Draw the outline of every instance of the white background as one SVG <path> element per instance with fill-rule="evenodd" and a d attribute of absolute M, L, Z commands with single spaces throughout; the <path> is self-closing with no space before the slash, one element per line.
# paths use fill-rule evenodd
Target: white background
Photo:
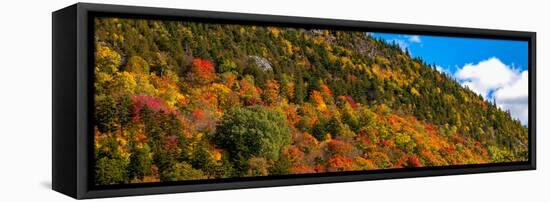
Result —
<path fill-rule="evenodd" d="M 550 32 L 548 7 L 543 0 L 499 1 L 462 0 L 458 1 L 385 0 L 365 1 L 334 0 L 330 1 L 276 0 L 263 1 L 223 0 L 185 0 L 165 1 L 151 0 L 127 1 L 90 1 L 95 2 L 208 10 L 346 19 L 484 28 L 537 31 L 538 60 L 537 75 L 538 96 L 537 117 L 538 166 L 536 171 L 531 171 L 390 180 L 239 190 L 102 199 L 112 201 L 275 201 L 453 201 L 540 201 L 549 200 L 550 172 L 548 137 L 550 126 L 549 108 L 550 98 L 546 90 L 550 89 L 549 70 Z M 0 165 L 0 201 L 67 201 L 72 199 L 50 190 L 51 182 L 51 12 L 76 2 L 63 0 L 46 1 L 2 0 L 0 4 Z"/>

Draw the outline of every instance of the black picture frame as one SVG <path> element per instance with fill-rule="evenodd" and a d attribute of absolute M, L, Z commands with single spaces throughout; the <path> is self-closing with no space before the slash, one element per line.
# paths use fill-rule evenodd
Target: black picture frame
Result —
<path fill-rule="evenodd" d="M 373 22 L 251 14 L 143 7 L 82 3 L 78 3 L 52 13 L 52 115 L 52 189 L 77 199 L 154 194 L 233 189 L 326 183 L 432 176 L 528 170 L 536 170 L 536 32 L 529 32 L 481 29 L 375 22 Z M 325 28 L 371 32 L 394 32 L 399 33 L 500 39 L 523 40 L 528 42 L 529 70 L 529 160 L 525 162 L 415 168 L 317 174 L 309 174 L 290 176 L 276 176 L 165 183 L 140 184 L 105 187 L 97 187 L 92 183 L 93 153 L 93 121 L 90 117 L 93 113 L 93 47 L 93 19 L 98 16 L 113 16 L 146 19 L 181 20 L 195 20 L 208 22 L 271 25 L 307 28 Z"/>

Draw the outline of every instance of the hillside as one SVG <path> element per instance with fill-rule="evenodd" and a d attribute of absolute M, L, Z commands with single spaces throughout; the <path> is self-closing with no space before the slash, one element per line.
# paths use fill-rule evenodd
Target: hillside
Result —
<path fill-rule="evenodd" d="M 528 130 L 510 115 L 444 74 L 417 58 L 413 58 L 394 44 L 389 44 L 361 32 L 298 29 L 289 28 L 210 24 L 187 22 L 101 18 L 95 20 L 95 159 L 95 184 L 100 185 L 292 174 L 472 164 L 523 161 L 527 160 Z"/>

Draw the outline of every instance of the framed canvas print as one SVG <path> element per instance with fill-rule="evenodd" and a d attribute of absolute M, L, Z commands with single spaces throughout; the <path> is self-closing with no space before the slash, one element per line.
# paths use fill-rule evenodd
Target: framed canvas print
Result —
<path fill-rule="evenodd" d="M 524 170 L 535 170 L 535 67 L 536 33 L 526 32 L 294 17 L 79 3 L 53 13 L 53 189 L 75 198 L 89 198 L 323 183 Z"/>

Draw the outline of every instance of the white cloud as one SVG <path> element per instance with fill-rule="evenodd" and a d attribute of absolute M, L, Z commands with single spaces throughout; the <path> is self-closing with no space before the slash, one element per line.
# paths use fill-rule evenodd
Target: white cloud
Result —
<path fill-rule="evenodd" d="M 417 43 L 421 43 L 421 41 L 420 36 L 416 35 L 410 35 L 406 36 L 410 42 Z"/>
<path fill-rule="evenodd" d="M 397 44 L 402 51 L 407 51 L 412 43 L 416 43 L 422 46 L 421 39 L 419 35 L 396 35 L 389 39 L 383 39 L 388 43 L 393 43 Z M 366 35 L 374 36 L 369 32 L 365 32 Z"/>
<path fill-rule="evenodd" d="M 461 81 L 462 81 L 465 86 L 467 86 L 475 92 L 487 98 L 488 98 L 490 92 L 499 88 L 517 79 L 516 77 L 520 75 L 518 72 L 510 68 L 498 59 L 493 57 L 487 60 L 482 61 L 477 64 L 467 64 L 462 68 L 457 70 L 455 77 Z"/>
<path fill-rule="evenodd" d="M 475 64 L 466 64 L 455 72 L 455 77 L 460 81 L 463 86 L 467 86 L 473 91 L 481 95 L 487 100 L 495 100 L 497 105 L 502 109 L 509 110 L 513 118 L 520 120 L 523 124 L 527 124 L 528 118 L 528 71 L 520 71 L 503 63 L 502 61 L 497 58 L 493 57 Z"/>
<path fill-rule="evenodd" d="M 406 41 L 399 39 L 390 39 L 392 40 L 387 40 L 388 43 L 394 43 L 398 45 L 402 51 L 404 51 L 408 50 L 409 46 L 409 45 Z"/>
<path fill-rule="evenodd" d="M 436 70 L 443 74 L 450 75 L 452 75 L 449 70 L 449 69 L 442 67 L 443 66 L 436 65 Z"/>
<path fill-rule="evenodd" d="M 493 97 L 494 97 L 498 106 L 504 109 L 508 109 L 513 117 L 519 119 L 522 123 L 526 124 L 528 121 L 528 71 L 523 71 L 520 76 L 521 77 L 507 86 L 497 90 L 493 93 Z"/>

